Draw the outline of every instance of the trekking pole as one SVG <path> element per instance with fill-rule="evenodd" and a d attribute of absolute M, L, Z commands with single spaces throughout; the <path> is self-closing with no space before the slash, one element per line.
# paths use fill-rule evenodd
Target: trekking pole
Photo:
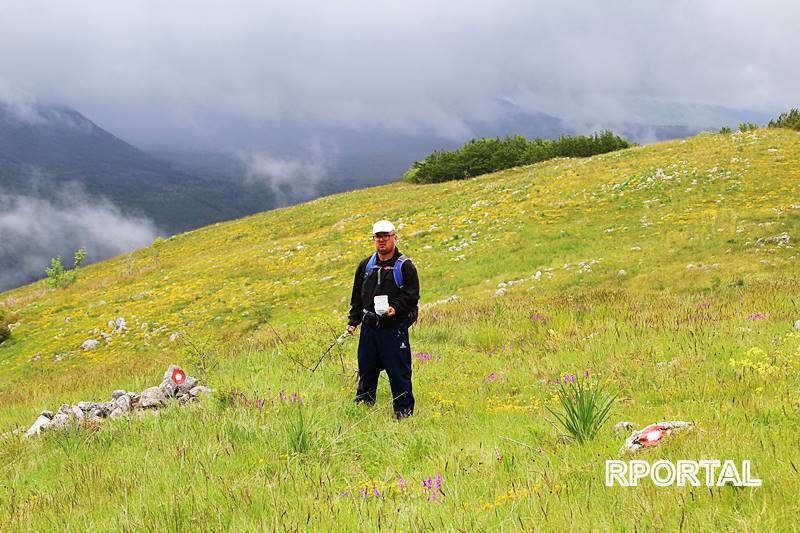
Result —
<path fill-rule="evenodd" d="M 317 369 L 321 363 L 333 348 L 335 345 L 342 344 L 347 337 L 352 336 L 352 334 L 346 331 L 336 339 L 321 356 L 311 370 L 313 374 Z"/>

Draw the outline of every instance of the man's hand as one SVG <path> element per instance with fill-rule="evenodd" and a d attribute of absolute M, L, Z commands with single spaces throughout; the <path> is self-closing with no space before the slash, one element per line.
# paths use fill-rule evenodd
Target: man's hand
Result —
<path fill-rule="evenodd" d="M 386 315 L 390 317 L 396 315 L 396 310 L 391 306 L 389 306 L 387 311 L 386 314 Z"/>
<path fill-rule="evenodd" d="M 346 329 L 346 332 L 350 335 L 352 335 L 355 331 L 357 327 L 357 326 L 352 325 L 348 325 Z"/>

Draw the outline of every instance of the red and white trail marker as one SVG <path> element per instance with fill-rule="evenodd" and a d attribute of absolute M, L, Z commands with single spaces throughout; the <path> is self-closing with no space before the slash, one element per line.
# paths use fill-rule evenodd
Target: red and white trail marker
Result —
<path fill-rule="evenodd" d="M 664 437 L 667 429 L 662 426 L 654 424 L 654 425 L 649 426 L 642 431 L 639 437 L 639 443 L 643 446 L 653 446 L 658 444 Z"/>
<path fill-rule="evenodd" d="M 175 368 L 172 373 L 171 378 L 173 382 L 179 385 L 183 383 L 186 379 L 186 375 L 184 371 L 179 368 Z"/>

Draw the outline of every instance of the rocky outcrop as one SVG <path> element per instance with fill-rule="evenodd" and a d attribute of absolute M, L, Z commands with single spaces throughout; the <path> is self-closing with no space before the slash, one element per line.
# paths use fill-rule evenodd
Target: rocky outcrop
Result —
<path fill-rule="evenodd" d="M 25 437 L 31 437 L 49 429 L 62 429 L 87 423 L 100 423 L 107 419 L 126 416 L 133 412 L 162 408 L 171 401 L 177 400 L 180 404 L 187 404 L 202 396 L 212 393 L 212 389 L 199 384 L 197 379 L 188 375 L 177 365 L 170 365 L 160 384 L 146 389 L 140 393 L 130 392 L 120 389 L 113 391 L 110 401 L 103 402 L 81 401 L 74 405 L 62 404 L 55 414 L 50 411 L 42 411 L 31 427 L 25 433 Z M 119 329 L 124 328 L 124 322 L 115 324 Z"/>

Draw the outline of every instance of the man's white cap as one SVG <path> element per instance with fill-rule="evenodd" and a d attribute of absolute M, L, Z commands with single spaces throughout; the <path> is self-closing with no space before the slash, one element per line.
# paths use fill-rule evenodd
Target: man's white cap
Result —
<path fill-rule="evenodd" d="M 374 235 L 378 233 L 394 233 L 396 230 L 394 225 L 390 221 L 386 220 L 380 220 L 373 225 L 372 233 Z"/>

